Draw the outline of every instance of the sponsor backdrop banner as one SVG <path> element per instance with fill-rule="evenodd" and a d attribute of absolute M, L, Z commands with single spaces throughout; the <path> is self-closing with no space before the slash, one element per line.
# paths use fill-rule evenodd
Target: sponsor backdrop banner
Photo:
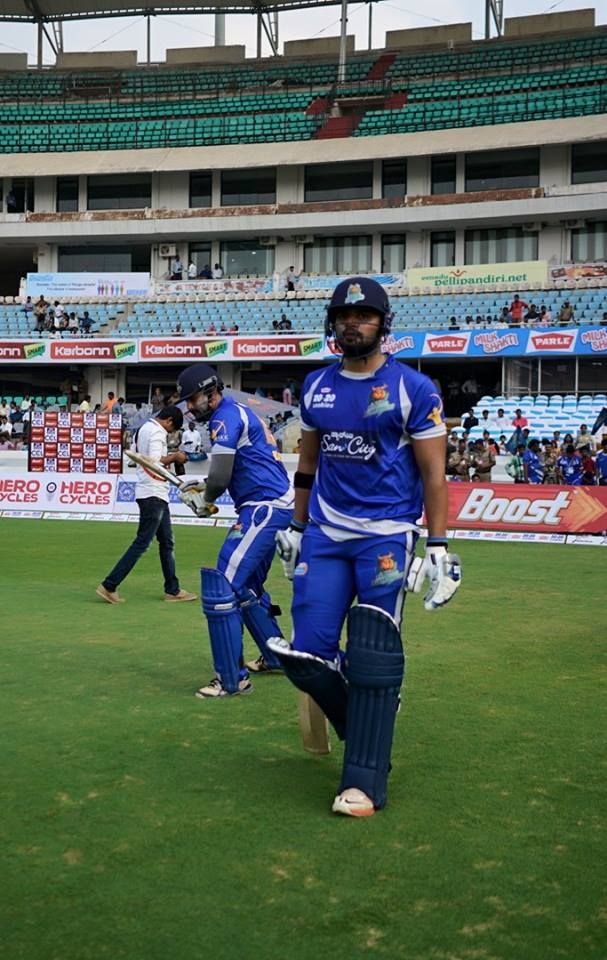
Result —
<path fill-rule="evenodd" d="M 472 484 L 451 482 L 449 486 L 449 527 L 457 529 L 507 531 L 550 534 L 599 533 L 607 530 L 607 487 L 570 487 L 503 484 Z M 135 492 L 135 477 L 126 475 L 55 475 L 51 477 L 22 471 L 0 473 L 0 511 L 51 511 L 88 514 L 96 513 L 136 515 Z M 170 508 L 175 517 L 194 518 L 190 511 L 179 499 L 175 488 L 170 487 Z M 225 495 L 218 500 L 219 518 L 227 522 L 234 514 L 233 502 Z"/>
<path fill-rule="evenodd" d="M 322 334 L 259 336 L 167 337 L 160 336 L 135 339 L 0 340 L 0 363 L 81 363 L 194 362 L 198 360 L 223 361 L 248 360 L 322 360 L 339 353 L 333 342 L 326 342 Z M 396 332 L 387 337 L 383 351 L 402 358 L 441 357 L 484 357 L 501 356 L 603 355 L 607 354 L 607 326 L 589 326 L 576 328 L 506 328 L 457 331 Z"/>
<path fill-rule="evenodd" d="M 161 295 L 180 294 L 229 293 L 262 293 L 277 292 L 286 289 L 286 279 L 284 274 L 276 274 L 272 277 L 263 278 L 225 278 L 214 280 L 197 279 L 176 281 L 154 281 L 154 292 Z M 320 275 L 316 276 L 300 276 L 295 283 L 296 290 L 332 289 L 349 275 Z M 372 274 L 373 279 L 386 286 L 403 286 L 404 275 L 400 273 Z"/>
<path fill-rule="evenodd" d="M 42 295 L 48 300 L 77 297 L 106 297 L 147 296 L 150 292 L 150 273 L 109 273 L 27 273 L 26 294 L 35 299 Z"/>
<path fill-rule="evenodd" d="M 413 268 L 406 271 L 407 287 L 458 288 L 465 288 L 473 285 L 507 283 L 521 283 L 546 282 L 548 261 L 533 261 L 469 265 L 467 266 Z"/>
<path fill-rule="evenodd" d="M 558 265 L 550 269 L 550 277 L 553 281 L 560 280 L 599 279 L 607 278 L 607 262 L 594 262 L 594 263 Z"/>
<path fill-rule="evenodd" d="M 542 486 L 519 484 L 473 484 L 452 482 L 449 486 L 449 508 L 448 527 L 489 530 L 525 531 L 543 533 L 600 533 L 607 529 L 607 487 Z"/>

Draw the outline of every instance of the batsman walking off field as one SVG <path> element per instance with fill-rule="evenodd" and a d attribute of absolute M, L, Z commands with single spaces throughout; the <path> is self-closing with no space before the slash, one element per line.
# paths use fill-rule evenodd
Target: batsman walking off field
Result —
<path fill-rule="evenodd" d="M 447 487 L 445 476 L 446 433 L 442 400 L 430 378 L 382 353 L 382 343 L 391 327 L 390 303 L 382 286 L 370 278 L 352 277 L 337 285 L 327 311 L 326 333 L 342 354 L 343 359 L 307 376 L 301 398 L 302 444 L 295 480 L 295 510 L 293 523 L 276 537 L 286 576 L 293 580 L 293 641 L 270 640 L 269 647 L 279 658 L 289 679 L 317 702 L 345 744 L 342 776 L 332 810 L 349 816 L 369 816 L 385 805 L 394 727 L 406 665 L 400 631 L 405 588 L 418 592 L 429 577 L 424 607 L 431 611 L 447 603 L 461 583 L 460 559 L 446 551 Z M 424 558 L 413 559 L 423 504 L 429 533 Z M 338 647 L 344 620 L 348 622 L 345 652 Z"/>

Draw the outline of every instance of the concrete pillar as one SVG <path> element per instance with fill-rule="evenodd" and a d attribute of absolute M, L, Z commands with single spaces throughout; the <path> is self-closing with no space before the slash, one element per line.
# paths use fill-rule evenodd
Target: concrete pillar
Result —
<path fill-rule="evenodd" d="M 465 154 L 457 154 L 456 159 L 456 193 L 460 193 L 465 192 Z"/>
<path fill-rule="evenodd" d="M 540 147 L 540 186 L 547 187 L 569 185 L 571 181 L 571 147 L 565 143 Z"/>
<path fill-rule="evenodd" d="M 410 157 L 407 161 L 407 195 L 411 196 L 422 195 L 426 195 L 430 193 L 429 157 Z"/>
<path fill-rule="evenodd" d="M 465 262 L 465 229 L 460 229 L 455 231 L 455 265 L 463 265 Z"/>
<path fill-rule="evenodd" d="M 58 262 L 58 250 L 56 245 L 43 244 L 39 244 L 37 248 L 37 255 L 38 273 L 44 273 L 57 272 Z"/>
<path fill-rule="evenodd" d="M 373 162 L 373 174 L 372 197 L 375 199 L 381 199 L 382 195 L 382 159 L 375 159 Z"/>
<path fill-rule="evenodd" d="M 565 234 L 568 232 L 562 228 L 560 224 L 549 224 L 542 229 L 539 233 L 538 242 L 538 260 L 546 260 L 553 263 L 559 263 L 568 258 L 564 256 Z"/>
<path fill-rule="evenodd" d="M 87 175 L 80 175 L 78 179 L 79 183 L 79 200 L 78 207 L 79 211 L 87 211 Z"/>
<path fill-rule="evenodd" d="M 406 233 L 406 268 L 428 265 L 429 261 L 429 253 L 426 252 L 427 240 L 425 233 L 421 231 L 414 231 Z"/>

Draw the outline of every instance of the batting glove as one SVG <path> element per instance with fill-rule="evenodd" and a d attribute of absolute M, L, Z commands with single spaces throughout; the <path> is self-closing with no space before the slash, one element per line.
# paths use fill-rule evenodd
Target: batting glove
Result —
<path fill-rule="evenodd" d="M 292 580 L 298 561 L 300 552 L 303 533 L 306 525 L 293 520 L 289 527 L 285 530 L 279 531 L 276 535 L 277 551 L 283 567 L 284 574 L 287 579 Z"/>
<path fill-rule="evenodd" d="M 193 478 L 182 483 L 178 491 L 178 495 L 181 500 L 196 516 L 201 518 L 212 516 L 218 512 L 218 508 L 212 503 L 206 501 L 204 496 L 205 482 L 203 478 Z"/>
<path fill-rule="evenodd" d="M 427 544 L 424 558 L 416 557 L 412 562 L 406 582 L 406 589 L 411 592 L 420 593 L 427 577 L 429 581 L 429 587 L 424 597 L 424 608 L 428 611 L 433 611 L 449 602 L 460 586 L 462 575 L 460 559 L 458 555 L 449 553 L 445 545 L 437 545 Z"/>

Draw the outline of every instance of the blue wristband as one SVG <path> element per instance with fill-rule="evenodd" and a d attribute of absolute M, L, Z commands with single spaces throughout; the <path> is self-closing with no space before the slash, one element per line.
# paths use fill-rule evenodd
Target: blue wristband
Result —
<path fill-rule="evenodd" d="M 304 532 L 306 528 L 307 524 L 293 519 L 290 524 L 290 528 L 298 532 Z"/>

